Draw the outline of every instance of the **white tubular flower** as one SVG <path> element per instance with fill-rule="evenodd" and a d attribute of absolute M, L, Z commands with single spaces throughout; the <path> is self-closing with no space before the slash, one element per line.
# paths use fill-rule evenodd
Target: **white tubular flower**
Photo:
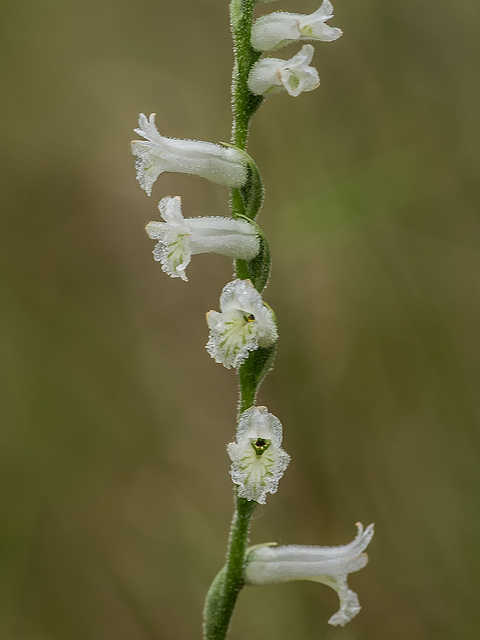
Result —
<path fill-rule="evenodd" d="M 259 51 L 273 51 L 281 48 L 293 42 L 309 40 L 329 42 L 337 39 L 343 34 L 340 29 L 328 26 L 324 23 L 333 17 L 333 6 L 329 0 L 324 0 L 319 9 L 310 15 L 282 12 L 276 12 L 262 16 L 255 21 L 252 28 L 251 41 L 253 48 Z"/>
<path fill-rule="evenodd" d="M 182 214 L 180 196 L 163 198 L 159 203 L 158 208 L 165 222 L 152 221 L 147 224 L 146 231 L 149 237 L 158 241 L 153 250 L 154 260 L 161 262 L 163 271 L 172 277 L 179 277 L 187 281 L 185 270 L 191 259 L 192 255 L 203 253 L 215 253 L 238 259 L 239 258 L 250 260 L 256 256 L 259 250 L 259 241 L 254 226 L 246 221 L 223 217 L 198 217 L 185 219 Z"/>
<path fill-rule="evenodd" d="M 243 412 L 240 417 L 236 437 L 236 442 L 227 445 L 227 450 L 232 462 L 230 473 L 233 481 L 238 487 L 238 495 L 249 500 L 253 500 L 261 504 L 265 504 L 267 493 L 273 493 L 277 492 L 278 483 L 290 461 L 290 456 L 281 448 L 282 438 L 282 426 L 278 418 L 268 412 L 266 407 L 253 407 Z"/>
<path fill-rule="evenodd" d="M 143 113 L 139 115 L 139 127 L 134 131 L 147 140 L 143 141 L 137 140 L 132 141 L 132 152 L 136 157 L 137 179 L 143 189 L 150 195 L 153 184 L 159 175 L 165 171 L 185 173 L 199 176 L 219 184 L 231 187 L 240 187 L 245 183 L 247 176 L 247 170 L 244 156 L 235 149 L 208 142 L 168 138 L 160 135 L 155 124 L 155 114 L 151 114 L 148 119 Z"/>
<path fill-rule="evenodd" d="M 309 65 L 313 57 L 314 49 L 312 45 L 304 45 L 300 51 L 289 60 L 268 57 L 260 60 L 253 66 L 248 79 L 248 85 L 251 92 L 257 95 L 271 95 L 286 90 L 291 96 L 296 97 L 305 91 L 310 91 L 319 86 L 320 82 L 317 70 Z"/>
<path fill-rule="evenodd" d="M 332 625 L 343 626 L 359 613 L 361 608 L 356 593 L 349 589 L 347 583 L 348 574 L 359 570 L 367 564 L 368 556 L 363 553 L 374 535 L 374 525 L 370 524 L 364 531 L 363 524 L 357 523 L 357 536 L 351 543 L 342 546 L 330 547 L 290 545 L 284 546 L 260 545 L 251 549 L 247 556 L 247 563 L 244 576 L 246 584 L 259 586 L 301 580 L 309 580 L 325 584 L 336 591 L 340 600 L 340 609 L 327 621 Z"/>
<path fill-rule="evenodd" d="M 225 286 L 220 297 L 220 306 L 221 312 L 211 311 L 207 313 L 207 323 L 210 330 L 210 334 L 206 349 L 215 361 L 222 364 L 227 368 L 238 367 L 246 360 L 250 351 L 271 346 L 278 339 L 277 331 L 272 311 L 264 305 L 261 296 L 254 287 L 250 280 L 234 280 Z"/>

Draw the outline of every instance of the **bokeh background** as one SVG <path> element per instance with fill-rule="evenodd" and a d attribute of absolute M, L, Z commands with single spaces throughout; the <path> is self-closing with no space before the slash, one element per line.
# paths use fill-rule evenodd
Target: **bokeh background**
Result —
<path fill-rule="evenodd" d="M 156 202 L 165 195 L 181 194 L 186 215 L 225 215 L 229 198 L 226 189 L 192 177 L 166 174 L 159 179 L 150 200 L 135 182 L 129 144 L 139 111 L 154 112 L 163 135 L 218 141 L 230 137 L 229 88 L 232 59 L 226 0 L 45 0 L 3 1 L 0 9 L 2 98 L 0 376 L 0 638 L 7 640 L 189 640 L 199 637 L 204 595 L 223 558 L 233 502 L 225 446 L 235 433 L 236 376 L 213 362 L 203 348 L 207 337 L 204 312 L 218 308 L 218 293 L 231 276 L 230 260 L 215 256 L 197 256 L 189 269 L 189 284 L 167 278 L 151 257 L 152 243 L 143 231 L 145 223 L 157 217 Z M 480 222 L 479 218 L 480 6 L 472 0 L 406 0 L 402 2 L 336 0 L 334 24 L 346 32 L 338 42 L 317 44 L 315 59 L 323 82 L 319 90 L 296 98 L 270 97 L 253 122 L 250 149 L 263 173 L 268 194 L 260 221 L 269 238 L 274 258 L 272 278 L 265 297 L 277 312 L 281 335 L 276 367 L 258 398 L 284 422 L 284 447 L 294 458 L 277 494 L 255 513 L 251 541 L 339 545 L 353 538 L 355 521 L 377 523 L 368 568 L 350 578 L 364 609 L 345 629 L 330 629 L 325 621 L 338 607 L 335 592 L 313 582 L 243 590 L 234 621 L 231 639 L 424 640 L 477 639 L 480 635 L 479 532 Z M 313 0 L 291 0 L 262 6 L 262 12 L 278 9 L 311 12 L 320 4 Z"/>

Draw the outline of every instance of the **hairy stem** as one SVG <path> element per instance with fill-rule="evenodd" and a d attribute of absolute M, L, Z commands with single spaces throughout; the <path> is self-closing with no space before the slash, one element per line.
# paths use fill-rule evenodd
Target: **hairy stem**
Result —
<path fill-rule="evenodd" d="M 262 102 L 263 98 L 252 94 L 248 87 L 248 76 L 253 64 L 257 61 L 261 54 L 253 49 L 250 43 L 251 31 L 253 20 L 253 11 L 257 0 L 232 0 L 230 4 L 230 12 L 231 26 L 235 57 L 232 84 L 232 109 L 233 115 L 231 143 L 242 150 L 246 150 L 249 126 L 251 118 Z M 242 197 L 239 189 L 232 189 L 231 206 L 233 217 L 244 212 Z"/>
<path fill-rule="evenodd" d="M 214 580 L 207 595 L 204 612 L 204 640 L 225 640 L 230 624 L 239 591 L 243 586 L 243 573 L 251 516 L 258 503 L 236 496 L 236 506 L 230 530 L 230 535 L 225 564 Z M 248 76 L 252 67 L 261 55 L 251 47 L 250 42 L 253 14 L 256 0 L 230 0 L 230 16 L 235 58 L 232 87 L 232 104 L 233 118 L 231 144 L 246 152 L 248 131 L 251 118 L 263 101 L 263 97 L 252 94 L 248 88 Z M 239 387 L 240 395 L 239 408 L 242 412 L 253 406 L 258 388 L 264 376 L 271 366 L 275 351 L 273 347 L 272 349 L 254 351 L 239 371 Z M 260 176 L 253 172 L 243 189 L 233 189 L 231 196 L 231 211 L 234 218 L 240 216 L 254 220 L 263 201 L 263 188 Z M 265 246 L 268 256 L 264 269 L 268 272 L 263 278 L 258 277 L 260 291 L 265 286 L 270 267 L 268 245 Z M 244 271 L 249 275 L 248 264 L 243 261 L 237 261 L 236 272 L 238 278 Z"/>
<path fill-rule="evenodd" d="M 256 505 L 254 501 L 236 497 L 236 507 L 231 526 L 228 550 L 226 563 L 213 582 L 207 595 L 204 616 L 204 639 L 209 640 L 224 640 L 227 634 L 239 591 L 243 585 L 243 568 L 251 516 Z"/>
<path fill-rule="evenodd" d="M 259 58 L 261 54 L 253 49 L 250 43 L 254 8 L 257 0 L 232 0 L 230 7 L 230 16 L 235 58 L 232 87 L 232 100 L 233 122 L 231 143 L 245 151 L 247 141 L 249 124 L 253 115 L 263 100 L 262 96 L 257 96 L 251 93 L 248 88 L 248 75 L 253 65 Z"/>

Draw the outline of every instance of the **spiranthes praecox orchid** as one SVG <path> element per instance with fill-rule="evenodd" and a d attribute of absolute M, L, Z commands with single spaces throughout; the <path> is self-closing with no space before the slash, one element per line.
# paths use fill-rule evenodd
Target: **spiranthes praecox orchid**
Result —
<path fill-rule="evenodd" d="M 184 218 L 182 212 L 180 196 L 163 198 L 159 203 L 158 208 L 165 222 L 157 221 L 152 221 L 147 224 L 146 231 L 149 237 L 158 241 L 153 250 L 154 259 L 161 263 L 163 271 L 172 277 L 179 277 L 187 281 L 185 270 L 191 259 L 192 255 L 203 253 L 215 253 L 238 259 L 250 260 L 256 256 L 259 250 L 259 242 L 255 227 L 245 220 L 217 216 Z"/>
<path fill-rule="evenodd" d="M 291 43 L 308 40 L 329 42 L 337 39 L 343 34 L 339 28 L 327 26 L 326 21 L 333 17 L 333 6 L 329 0 L 324 0 L 319 9 L 309 15 L 296 13 L 283 12 L 279 11 L 259 17 L 253 24 L 251 36 L 251 41 L 253 48 L 259 51 L 272 51 L 277 50 Z"/>
<path fill-rule="evenodd" d="M 227 445 L 227 450 L 232 463 L 230 472 L 233 481 L 237 486 L 238 496 L 264 504 L 268 493 L 275 493 L 279 482 L 290 460 L 290 456 L 281 448 L 283 434 L 281 422 L 264 407 L 251 407 L 241 414 L 237 428 L 236 441 Z"/>
<path fill-rule="evenodd" d="M 278 546 L 273 544 L 259 545 L 249 550 L 244 574 L 245 584 L 259 586 L 302 580 L 309 580 L 325 584 L 337 592 L 340 602 L 340 609 L 327 621 L 332 625 L 343 626 L 359 613 L 360 607 L 357 594 L 348 588 L 347 580 L 348 574 L 358 571 L 368 563 L 368 555 L 363 553 L 373 536 L 374 530 L 372 523 L 365 530 L 362 524 L 357 523 L 357 537 L 347 545 L 327 547 L 294 545 Z"/>
<path fill-rule="evenodd" d="M 265 348 L 271 346 L 277 339 L 278 335 L 273 313 L 264 303 L 261 296 L 250 281 L 237 279 L 227 284 L 222 291 L 220 298 L 220 312 L 214 311 L 207 312 L 207 322 L 210 333 L 206 348 L 215 361 L 222 364 L 227 368 L 238 367 L 245 361 L 250 352 L 261 347 Z"/>
<path fill-rule="evenodd" d="M 265 96 L 271 95 L 285 91 L 295 98 L 303 92 L 311 91 L 319 86 L 320 82 L 317 70 L 309 65 L 313 58 L 314 50 L 312 45 L 307 44 L 294 56 L 289 60 L 267 57 L 261 59 L 255 63 L 249 75 L 248 82 L 249 89 L 253 94 Z"/>
<path fill-rule="evenodd" d="M 139 127 L 134 131 L 146 140 L 132 140 L 132 152 L 136 157 L 136 165 L 137 179 L 141 187 L 150 195 L 154 183 L 160 174 L 164 172 L 177 172 L 195 175 L 219 184 L 231 187 L 241 187 L 247 179 L 247 168 L 244 154 L 234 148 L 208 142 L 183 139 L 177 139 L 161 136 L 157 129 L 155 122 L 155 114 L 151 114 L 148 119 L 142 112 L 139 117 Z"/>

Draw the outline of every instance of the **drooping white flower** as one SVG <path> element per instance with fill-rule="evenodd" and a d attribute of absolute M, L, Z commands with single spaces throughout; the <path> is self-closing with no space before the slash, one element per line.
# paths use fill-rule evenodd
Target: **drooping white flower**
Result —
<path fill-rule="evenodd" d="M 227 450 L 232 462 L 230 473 L 233 481 L 238 487 L 238 495 L 249 500 L 253 500 L 261 504 L 265 503 L 267 493 L 276 493 L 278 483 L 290 461 L 290 456 L 281 448 L 282 438 L 282 426 L 278 418 L 268 412 L 266 407 L 252 407 L 241 414 L 236 435 L 236 442 L 227 445 Z"/>
<path fill-rule="evenodd" d="M 313 57 L 314 49 L 312 45 L 307 44 L 294 56 L 289 60 L 268 57 L 260 60 L 253 66 L 248 79 L 248 85 L 251 92 L 257 95 L 266 96 L 286 91 L 292 96 L 296 97 L 305 91 L 310 91 L 319 86 L 320 82 L 317 70 L 309 65 Z"/>
<path fill-rule="evenodd" d="M 329 42 L 337 39 L 343 34 L 340 29 L 325 25 L 326 21 L 333 17 L 333 6 L 329 0 L 323 0 L 322 4 L 318 10 L 309 15 L 303 14 L 283 12 L 276 12 L 259 17 L 253 24 L 251 36 L 251 43 L 253 48 L 259 51 L 272 51 L 277 50 L 293 42 L 309 40 Z"/>
<path fill-rule="evenodd" d="M 359 613 L 360 607 L 357 594 L 348 588 L 347 581 L 348 574 L 359 570 L 367 564 L 368 556 L 364 552 L 374 534 L 374 525 L 370 524 L 364 531 L 363 524 L 357 523 L 357 537 L 350 543 L 342 546 L 330 547 L 292 545 L 283 546 L 263 545 L 252 547 L 248 554 L 244 577 L 246 584 L 260 586 L 302 580 L 310 580 L 325 584 L 336 591 L 340 600 L 340 609 L 327 621 L 332 625 L 343 626 Z"/>
<path fill-rule="evenodd" d="M 250 260 L 256 256 L 259 250 L 259 241 L 254 226 L 246 221 L 217 216 L 205 217 L 184 218 L 182 213 L 180 196 L 170 197 L 162 198 L 159 203 L 158 208 L 165 222 L 152 221 L 147 224 L 146 231 L 149 237 L 158 241 L 153 250 L 154 260 L 161 262 L 163 271 L 172 277 L 179 277 L 187 281 L 185 270 L 191 259 L 192 255 L 203 253 L 215 253 L 238 259 Z"/>
<path fill-rule="evenodd" d="M 211 311 L 207 313 L 207 323 L 210 330 L 210 334 L 206 349 L 216 362 L 223 364 L 226 368 L 239 367 L 246 359 L 250 351 L 271 346 L 277 339 L 277 331 L 272 311 L 263 302 L 261 296 L 250 281 L 237 279 L 227 284 L 224 288 L 220 297 L 220 306 L 221 312 Z"/>
<path fill-rule="evenodd" d="M 240 187 L 245 183 L 247 176 L 246 161 L 241 152 L 231 147 L 226 147 L 208 142 L 169 138 L 160 135 L 155 125 L 155 114 L 151 114 L 148 119 L 143 113 L 139 115 L 139 127 L 134 131 L 146 140 L 132 140 L 132 152 L 136 157 L 137 179 L 143 189 L 150 195 L 153 184 L 159 175 L 165 171 L 185 173 L 199 176 L 219 184 L 231 187 Z"/>

